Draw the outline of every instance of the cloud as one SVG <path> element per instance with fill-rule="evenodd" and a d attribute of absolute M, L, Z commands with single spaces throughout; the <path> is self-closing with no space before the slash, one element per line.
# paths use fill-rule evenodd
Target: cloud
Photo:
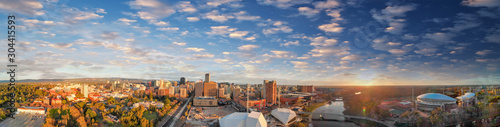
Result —
<path fill-rule="evenodd" d="M 299 41 L 289 41 L 283 44 L 280 44 L 280 46 L 288 46 L 292 45 L 299 46 Z"/>
<path fill-rule="evenodd" d="M 445 28 L 441 29 L 443 30 L 447 30 L 453 32 L 460 32 L 463 30 L 464 30 L 480 26 L 481 22 L 477 20 L 479 18 L 474 14 L 470 14 L 458 13 L 457 16 L 459 20 L 454 20 L 454 25 L 453 27 Z"/>
<path fill-rule="evenodd" d="M 186 59 L 195 60 L 209 58 L 213 58 L 214 56 L 214 55 L 209 53 L 206 53 L 202 54 L 193 54 L 192 57 Z"/>
<path fill-rule="evenodd" d="M 233 14 L 237 20 L 254 20 L 252 21 L 260 19 L 260 16 L 254 16 L 248 15 L 246 11 L 238 11 L 240 12 L 233 13 Z"/>
<path fill-rule="evenodd" d="M 197 17 L 187 17 L 186 19 L 190 22 L 194 22 L 199 21 L 199 18 Z"/>
<path fill-rule="evenodd" d="M 260 22 L 260 26 L 268 26 L 272 25 L 272 27 L 268 27 L 264 28 L 262 32 L 264 35 L 268 35 L 275 34 L 279 32 L 289 33 L 293 31 L 294 30 L 285 24 L 289 24 L 288 23 L 283 21 L 273 21 L 270 19 L 269 19 L 265 21 L 261 23 Z"/>
<path fill-rule="evenodd" d="M 484 50 L 480 51 L 477 51 L 475 54 L 482 56 L 485 56 L 491 53 L 493 51 L 491 50 Z"/>
<path fill-rule="evenodd" d="M 178 5 L 177 3 L 177 7 L 179 11 L 180 12 L 186 12 L 193 13 L 197 11 L 197 9 L 193 7 L 189 1 L 181 1 L 181 3 L 180 1 Z"/>
<path fill-rule="evenodd" d="M 386 32 L 393 34 L 400 34 L 404 32 L 403 28 L 407 25 L 405 23 L 406 19 L 396 18 L 399 17 L 404 17 L 406 12 L 412 11 L 416 9 L 417 5 L 415 4 L 406 4 L 408 5 L 394 6 L 389 6 L 379 12 L 379 11 L 372 10 L 371 13 L 372 13 L 372 17 L 381 23 L 387 24 L 390 26 L 385 29 L 385 33 Z"/>
<path fill-rule="evenodd" d="M 251 51 L 256 48 L 259 48 L 261 46 L 249 44 L 247 45 L 245 45 L 238 47 L 239 50 L 244 51 Z"/>
<path fill-rule="evenodd" d="M 281 9 L 285 9 L 295 5 L 308 4 L 312 2 L 312 0 L 257 0 L 259 4 L 266 5 L 276 6 L 277 7 Z"/>
<path fill-rule="evenodd" d="M 478 7 L 499 7 L 500 5 L 500 1 L 496 0 L 465 0 L 461 2 L 463 3 L 462 4 L 467 6 Z"/>
<path fill-rule="evenodd" d="M 362 60 L 362 57 L 358 55 L 353 54 L 351 55 L 345 56 L 341 58 L 341 60 L 346 61 L 358 61 Z"/>
<path fill-rule="evenodd" d="M 138 10 L 137 14 L 133 16 L 137 16 L 142 19 L 148 21 L 148 23 L 153 24 L 157 23 L 158 21 L 159 20 L 169 16 L 175 12 L 174 8 L 156 0 L 137 0 L 129 2 L 130 8 Z"/>
<path fill-rule="evenodd" d="M 107 31 L 103 32 L 100 36 L 102 39 L 109 40 L 113 40 L 119 37 L 120 37 L 118 33 L 119 32 L 114 32 Z"/>
<path fill-rule="evenodd" d="M 234 16 L 233 15 L 225 14 L 218 14 L 220 13 L 216 10 L 214 10 L 210 12 L 204 14 L 203 17 L 205 19 L 209 19 L 213 21 L 222 23 L 230 19 L 234 18 Z"/>
<path fill-rule="evenodd" d="M 202 48 L 190 47 L 185 49 L 187 51 L 200 52 L 206 50 Z"/>
<path fill-rule="evenodd" d="M 317 9 L 326 9 L 335 8 L 340 6 L 340 2 L 339 2 L 336 0 L 328 0 L 326 1 L 318 1 L 313 3 L 314 7 Z"/>
<path fill-rule="evenodd" d="M 318 10 L 307 7 L 299 7 L 298 10 L 300 15 L 303 15 L 307 17 L 307 18 L 311 18 L 314 17 L 319 13 L 321 12 Z"/>
<path fill-rule="evenodd" d="M 0 2 L 0 9 L 2 9 L 2 11 L 9 12 L 14 12 L 19 13 L 25 15 L 31 16 L 38 15 L 43 15 L 44 13 L 44 11 L 42 11 L 43 5 L 37 0 L 3 0 L 1 1 Z"/>
<path fill-rule="evenodd" d="M 344 27 L 340 27 L 338 23 L 332 23 L 328 24 L 325 24 L 318 26 L 318 29 L 323 30 L 325 32 L 339 33 L 342 32 L 343 28 Z"/>
<path fill-rule="evenodd" d="M 132 62 L 129 60 L 111 60 L 107 62 L 113 65 L 120 66 L 124 67 L 122 66 L 132 66 L 137 64 L 136 62 Z"/>
<path fill-rule="evenodd" d="M 53 44 L 48 44 L 48 46 L 58 49 L 65 49 L 70 47 L 74 44 L 70 43 L 51 43 Z"/>
<path fill-rule="evenodd" d="M 493 43 L 500 43 L 500 26 L 498 26 L 495 31 L 492 32 L 485 37 L 485 41 Z"/>
<path fill-rule="evenodd" d="M 71 24 L 82 23 L 86 23 L 88 20 L 99 19 L 103 18 L 104 16 L 97 14 L 93 12 L 82 11 L 76 8 L 65 8 L 64 10 L 66 13 L 64 18 L 64 22 L 67 23 Z"/>
<path fill-rule="evenodd" d="M 179 46 L 185 46 L 187 44 L 184 42 L 173 42 L 171 43 Z"/>
<path fill-rule="evenodd" d="M 314 38 L 310 38 L 308 39 L 312 41 L 311 42 L 310 45 L 315 46 L 330 46 L 335 45 L 337 44 L 337 40 L 335 39 L 333 39 L 327 38 L 323 36 L 319 36 Z"/>
<path fill-rule="evenodd" d="M 294 64 L 294 68 L 300 69 L 307 68 L 308 68 L 308 64 L 310 64 L 308 62 L 300 61 L 290 61 L 290 63 Z"/>
<path fill-rule="evenodd" d="M 246 31 L 236 31 L 234 32 L 229 34 L 229 37 L 234 38 L 242 38 L 248 34 L 250 32 Z"/>
<path fill-rule="evenodd" d="M 242 0 L 209 0 L 206 4 L 212 7 L 216 7 L 224 4 L 228 4 L 232 6 L 230 7 L 239 7 L 243 5 L 239 5 L 238 2 Z"/>
<path fill-rule="evenodd" d="M 448 43 L 452 41 L 451 38 L 455 36 L 454 34 L 446 33 L 442 33 L 439 32 L 435 33 L 428 33 L 423 36 L 423 38 L 430 39 L 437 42 L 443 42 Z"/>
<path fill-rule="evenodd" d="M 403 55 L 407 52 L 405 50 L 397 49 L 391 49 L 388 51 L 392 54 L 397 55 Z"/>
<path fill-rule="evenodd" d="M 287 51 L 271 50 L 270 52 L 273 54 L 269 54 L 267 53 L 263 55 L 264 57 L 279 58 L 283 59 L 284 58 L 291 58 L 295 57 L 292 52 Z"/>
<path fill-rule="evenodd" d="M 161 28 L 157 28 L 157 30 L 164 31 L 176 31 L 180 29 L 177 27 L 163 27 Z"/>
<path fill-rule="evenodd" d="M 78 41 L 74 43 L 88 46 L 95 46 L 93 47 L 103 46 L 104 44 L 104 43 L 97 41 L 88 41 L 78 40 Z"/>
<path fill-rule="evenodd" d="M 132 25 L 130 23 L 136 22 L 138 20 L 132 20 L 125 18 L 122 18 L 118 19 L 118 21 L 126 25 Z"/>

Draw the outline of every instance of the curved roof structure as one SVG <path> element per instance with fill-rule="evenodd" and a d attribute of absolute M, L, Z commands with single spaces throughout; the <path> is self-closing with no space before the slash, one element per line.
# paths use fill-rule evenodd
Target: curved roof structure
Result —
<path fill-rule="evenodd" d="M 281 122 L 286 125 L 287 125 L 289 121 L 290 123 L 290 119 L 291 121 L 295 116 L 296 118 L 296 113 L 293 111 L 289 109 L 285 108 L 278 108 L 273 110 L 272 110 L 271 114 L 275 117 Z"/>
<path fill-rule="evenodd" d="M 453 98 L 442 94 L 436 93 L 428 93 L 420 95 L 416 98 L 418 99 L 425 100 L 429 100 L 444 101 L 455 101 L 457 100 Z"/>
<path fill-rule="evenodd" d="M 267 127 L 267 124 L 263 115 L 259 112 L 252 112 L 249 114 L 250 113 L 240 112 L 236 112 L 231 114 L 230 114 L 220 119 L 219 122 L 221 127 Z"/>
<path fill-rule="evenodd" d="M 473 98 L 475 95 L 474 93 L 465 93 L 464 95 L 457 97 L 456 98 L 460 100 L 465 100 Z"/>

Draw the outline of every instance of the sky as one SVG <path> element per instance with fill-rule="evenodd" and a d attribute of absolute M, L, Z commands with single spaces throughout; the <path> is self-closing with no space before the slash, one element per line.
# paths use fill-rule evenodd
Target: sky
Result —
<path fill-rule="evenodd" d="M 247 83 L 262 83 L 262 80 L 276 80 L 279 85 L 307 84 L 312 85 L 460 85 L 469 84 L 500 84 L 500 0 L 441 0 L 437 1 L 425 0 L 332 0 L 322 1 L 300 0 L 199 0 L 187 1 L 141 0 L 124 1 L 100 0 L 71 1 L 66 0 L 0 0 L 0 18 L 5 23 L 0 23 L 0 28 L 7 30 L 7 15 L 16 15 L 16 79 L 108 78 L 112 77 L 150 79 L 162 79 L 178 81 L 181 76 L 191 81 L 202 79 L 205 73 L 210 73 L 213 81 L 222 82 Z M 4 38 L 1 47 L 7 55 L 7 42 Z M 5 74 L 0 80 L 9 80 L 9 76 Z M 1 69 L 8 70 L 4 65 Z M 8 64 L 6 58 L 3 63 Z"/>

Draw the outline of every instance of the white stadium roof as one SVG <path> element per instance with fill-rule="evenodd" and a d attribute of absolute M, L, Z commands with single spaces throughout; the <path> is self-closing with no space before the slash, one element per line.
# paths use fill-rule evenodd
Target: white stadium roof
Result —
<path fill-rule="evenodd" d="M 463 95 L 455 98 L 462 100 L 470 99 L 471 98 L 475 96 L 475 94 L 473 93 L 466 93 Z"/>
<path fill-rule="evenodd" d="M 273 110 L 272 110 L 271 114 L 284 124 L 287 125 L 289 121 L 293 119 L 295 116 L 296 118 L 296 113 L 293 111 L 289 109 L 285 108 L 278 108 Z"/>
<path fill-rule="evenodd" d="M 430 99 L 435 100 L 450 101 L 455 101 L 457 100 L 453 98 L 442 94 L 436 93 L 428 93 L 420 95 L 416 98 L 421 99 Z"/>
<path fill-rule="evenodd" d="M 235 112 L 220 119 L 219 122 L 221 127 L 267 127 L 267 124 L 263 115 L 259 112 L 252 112 L 249 114 L 250 113 L 240 112 Z"/>

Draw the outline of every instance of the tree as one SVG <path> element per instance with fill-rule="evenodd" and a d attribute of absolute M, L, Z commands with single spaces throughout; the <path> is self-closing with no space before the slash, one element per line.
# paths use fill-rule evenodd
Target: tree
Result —
<path fill-rule="evenodd" d="M 169 98 L 166 98 L 164 101 L 165 106 L 166 105 L 169 105 L 171 102 Z"/>
<path fill-rule="evenodd" d="M 85 96 L 80 92 L 76 92 L 78 93 L 74 96 L 80 98 Z"/>
<path fill-rule="evenodd" d="M 108 104 L 115 104 L 116 102 L 115 98 L 113 97 L 109 97 L 107 100 Z"/>

